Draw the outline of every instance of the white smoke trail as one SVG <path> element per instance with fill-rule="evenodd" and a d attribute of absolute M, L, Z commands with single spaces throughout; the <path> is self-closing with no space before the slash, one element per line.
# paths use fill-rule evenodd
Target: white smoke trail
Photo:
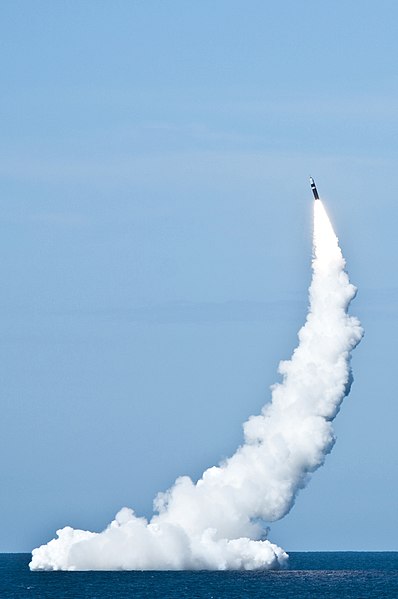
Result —
<path fill-rule="evenodd" d="M 158 495 L 154 503 L 156 513 L 150 521 L 137 517 L 129 508 L 123 508 L 112 522 L 101 534 L 67 528 L 57 531 L 58 538 L 34 550 L 30 568 L 54 570 L 177 569 L 248 569 L 280 567 L 287 560 L 287 553 L 264 538 L 264 521 L 274 521 L 286 515 L 293 505 L 298 491 L 305 486 L 311 473 L 321 465 L 334 443 L 332 421 L 350 387 L 350 353 L 363 336 L 359 320 L 347 314 L 347 309 L 356 292 L 344 270 L 345 262 L 331 225 L 320 200 L 314 203 L 314 243 L 313 276 L 309 292 L 310 306 L 306 322 L 299 333 L 299 344 L 290 360 L 281 362 L 279 368 L 283 381 L 272 387 L 272 401 L 264 407 L 261 414 L 250 418 L 244 425 L 244 443 L 233 456 L 217 467 L 209 468 L 196 483 L 186 476 L 179 478 L 167 492 Z"/>

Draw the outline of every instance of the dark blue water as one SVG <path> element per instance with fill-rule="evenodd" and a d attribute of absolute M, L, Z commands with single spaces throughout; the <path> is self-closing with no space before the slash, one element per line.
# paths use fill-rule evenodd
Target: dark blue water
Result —
<path fill-rule="evenodd" d="M 272 571 L 256 572 L 131 572 L 30 572 L 28 568 L 30 554 L 0 554 L 0 599 L 22 599 L 29 598 L 48 599 L 87 599 L 160 598 L 164 599 L 185 598 L 220 598 L 231 599 L 238 598 L 297 599 L 328 598 L 351 599 L 398 599 L 398 552 L 377 553 L 357 552 L 290 553 L 289 569 L 277 572 Z"/>

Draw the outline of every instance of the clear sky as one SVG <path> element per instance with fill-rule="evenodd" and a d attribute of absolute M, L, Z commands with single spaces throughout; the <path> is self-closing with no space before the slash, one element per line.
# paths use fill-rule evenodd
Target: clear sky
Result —
<path fill-rule="evenodd" d="M 0 498 L 1 551 L 27 551 L 52 538 L 56 529 L 65 525 L 101 530 L 124 504 L 149 516 L 153 497 L 184 473 L 196 478 L 204 469 L 231 454 L 242 440 L 241 423 L 267 401 L 279 360 L 289 358 L 306 312 L 311 254 L 312 199 L 307 177 L 313 176 L 339 236 L 352 281 L 360 288 L 351 312 L 361 318 L 366 334 L 353 359 L 355 384 L 336 421 L 338 441 L 324 468 L 316 473 L 287 519 L 272 526 L 271 539 L 288 550 L 397 550 L 398 456 L 396 371 L 398 324 L 397 236 L 398 138 L 398 5 L 392 1 L 369 2 L 226 0 L 176 1 L 86 0 L 82 2 L 4 0 L 0 6 L 0 119 L 1 343 Z"/>

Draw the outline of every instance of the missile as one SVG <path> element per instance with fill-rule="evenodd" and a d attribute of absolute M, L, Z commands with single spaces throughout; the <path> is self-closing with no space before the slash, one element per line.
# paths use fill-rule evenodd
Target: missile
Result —
<path fill-rule="evenodd" d="M 315 200 L 319 200 L 319 197 L 317 189 L 313 178 L 311 176 L 310 179 L 310 184 L 313 195 Z"/>

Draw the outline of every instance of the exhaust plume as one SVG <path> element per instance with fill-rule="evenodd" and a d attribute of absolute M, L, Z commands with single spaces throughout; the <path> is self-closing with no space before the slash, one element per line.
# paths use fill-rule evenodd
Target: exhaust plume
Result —
<path fill-rule="evenodd" d="M 290 360 L 281 362 L 278 368 L 283 380 L 272 387 L 272 401 L 264 406 L 260 415 L 250 417 L 244 425 L 244 442 L 234 455 L 218 466 L 207 469 L 195 484 L 188 476 L 179 477 L 168 491 L 158 494 L 154 502 L 155 513 L 150 521 L 135 515 L 131 509 L 123 508 L 103 532 L 95 533 L 66 527 L 57 531 L 57 538 L 32 551 L 31 570 L 110 570 L 239 569 L 276 568 L 282 566 L 288 557 L 284 550 L 269 541 L 264 523 L 281 519 L 292 508 L 298 491 L 306 485 L 312 472 L 322 465 L 335 440 L 332 423 L 351 384 L 350 353 L 359 342 L 363 333 L 359 321 L 346 312 L 356 292 L 345 271 L 345 263 L 335 235 L 321 201 L 317 199 L 314 203 L 313 276 L 309 291 L 309 310 L 305 324 L 298 333 L 299 343 Z"/>

